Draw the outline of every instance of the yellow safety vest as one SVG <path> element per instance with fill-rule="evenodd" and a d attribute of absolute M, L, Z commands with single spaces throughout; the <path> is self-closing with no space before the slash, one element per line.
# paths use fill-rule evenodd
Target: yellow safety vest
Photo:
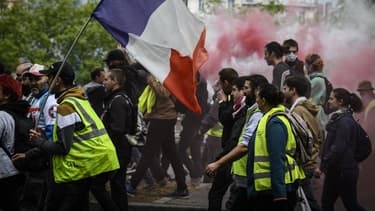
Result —
<path fill-rule="evenodd" d="M 223 127 L 221 123 L 219 122 L 217 122 L 214 126 L 207 131 L 207 135 L 215 137 L 220 138 L 222 137 Z"/>
<path fill-rule="evenodd" d="M 248 154 L 245 155 L 239 159 L 233 162 L 232 167 L 232 172 L 234 175 L 245 176 L 243 177 L 247 176 L 247 162 Z M 258 112 L 260 111 L 257 107 L 252 109 L 250 108 L 248 109 L 246 115 L 246 119 L 245 124 L 242 130 L 241 135 L 238 142 L 238 146 L 242 141 L 242 137 L 245 130 L 248 122 L 251 117 L 254 113 Z"/>
<path fill-rule="evenodd" d="M 52 159 L 53 163 L 53 169 L 54 179 L 56 183 L 61 183 L 75 181 L 97 175 L 102 173 L 111 171 L 119 168 L 119 164 L 115 148 L 110 138 L 107 133 L 103 124 L 92 108 L 87 100 L 78 99 L 78 98 L 70 97 L 63 99 L 62 103 L 68 103 L 72 105 L 80 117 L 85 127 L 79 131 L 74 131 L 73 136 L 73 141 L 69 153 L 66 155 L 54 155 Z M 57 118 L 53 132 L 53 141 L 58 141 L 57 132 Z"/>
<path fill-rule="evenodd" d="M 269 118 L 273 113 L 285 111 L 285 106 L 279 105 L 269 111 L 263 116 L 258 125 L 254 146 L 254 166 L 253 170 L 255 191 L 271 190 L 271 179 L 270 164 L 269 155 L 267 147 L 266 132 L 266 128 Z M 296 163 L 295 159 L 286 153 L 285 172 L 285 184 L 291 184 L 298 180 L 305 178 L 303 168 Z M 283 123 L 287 129 L 288 138 L 287 136 L 286 152 L 294 152 L 296 147 L 296 142 L 289 121 L 283 116 L 277 116 Z"/>

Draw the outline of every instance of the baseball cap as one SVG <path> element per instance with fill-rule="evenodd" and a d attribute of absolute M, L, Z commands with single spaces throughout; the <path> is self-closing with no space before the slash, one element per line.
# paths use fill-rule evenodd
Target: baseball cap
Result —
<path fill-rule="evenodd" d="M 63 66 L 59 75 L 59 77 L 68 81 L 73 81 L 75 77 L 75 74 L 72 65 L 67 62 L 65 62 Z M 59 69 L 62 64 L 61 60 L 60 62 L 53 63 L 49 68 L 45 70 L 41 70 L 40 73 L 46 75 L 51 76 L 55 76 L 57 73 Z"/>
<path fill-rule="evenodd" d="M 38 77 L 46 75 L 41 73 L 42 72 L 39 72 L 46 69 L 44 65 L 37 64 L 33 64 L 35 65 L 32 65 L 30 69 L 23 73 L 23 75 L 25 75 L 30 74 Z"/>

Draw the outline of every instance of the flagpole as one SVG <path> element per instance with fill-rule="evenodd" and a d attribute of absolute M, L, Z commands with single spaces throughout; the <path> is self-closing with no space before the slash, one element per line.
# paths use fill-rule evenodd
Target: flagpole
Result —
<path fill-rule="evenodd" d="M 40 106 L 40 113 L 42 113 L 45 106 L 48 98 L 51 93 L 52 90 L 55 85 L 57 79 L 67 59 L 70 55 L 73 49 L 76 45 L 78 41 L 86 29 L 88 25 L 91 21 L 93 17 L 93 14 L 90 15 L 90 16 L 82 27 L 78 34 L 76 36 L 72 44 L 63 59 L 62 63 L 59 68 L 50 85 L 48 91 L 47 96 L 42 102 Z M 38 116 L 40 117 L 36 120 L 34 128 L 36 130 L 41 117 L 41 115 Z"/>

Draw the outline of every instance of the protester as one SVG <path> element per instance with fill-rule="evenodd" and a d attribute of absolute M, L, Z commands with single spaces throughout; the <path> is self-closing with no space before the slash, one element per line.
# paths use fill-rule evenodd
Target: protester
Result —
<path fill-rule="evenodd" d="M 312 211 L 320 211 L 320 206 L 315 198 L 313 189 L 312 185 L 313 178 L 316 173 L 319 172 L 318 160 L 320 148 L 323 142 L 323 131 L 320 126 L 317 116 L 319 110 L 316 104 L 315 104 L 310 100 L 307 99 L 310 84 L 308 80 L 303 76 L 292 76 L 285 80 L 284 84 L 283 91 L 285 98 L 285 103 L 290 106 L 290 112 L 294 112 L 304 119 L 313 136 L 313 148 L 311 160 L 304 166 L 304 171 L 306 178 L 302 182 L 302 187 L 310 206 Z"/>
<path fill-rule="evenodd" d="M 102 120 L 115 147 L 118 159 L 119 159 L 120 167 L 111 178 L 111 196 L 121 211 L 128 210 L 128 205 L 127 192 L 125 187 L 127 166 L 131 157 L 131 147 L 125 135 L 131 133 L 132 128 L 134 128 L 136 123 L 132 117 L 133 113 L 133 103 L 132 103 L 122 87 L 126 79 L 123 70 L 114 68 L 109 70 L 105 75 L 104 82 L 105 91 L 107 94 L 104 100 L 104 112 L 102 116 Z"/>
<path fill-rule="evenodd" d="M 17 80 L 21 83 L 22 87 L 22 98 L 25 100 L 29 102 L 32 100 L 32 96 L 30 86 L 30 79 L 22 74 L 24 74 L 24 73 L 30 69 L 33 65 L 32 63 L 28 62 L 26 63 L 22 63 L 17 66 L 15 74 L 16 74 L 16 80 Z"/>
<path fill-rule="evenodd" d="M 95 69 L 91 71 L 90 75 L 91 77 L 91 81 L 85 85 L 84 84 L 83 88 L 88 99 L 90 103 L 94 110 L 97 114 L 99 116 L 102 114 L 103 110 L 103 99 L 105 95 L 104 86 L 103 88 L 104 74 L 105 72 L 103 68 L 95 68 Z"/>
<path fill-rule="evenodd" d="M 296 41 L 293 39 L 288 39 L 283 42 L 284 53 L 286 65 L 287 63 L 290 68 L 290 70 L 293 74 L 294 75 L 298 75 L 303 76 L 305 75 L 304 70 L 304 62 L 298 59 L 298 53 L 299 49 L 297 41 Z"/>
<path fill-rule="evenodd" d="M 6 74 L 0 74 L 0 164 L 0 210 L 9 211 L 16 211 L 20 210 L 18 201 L 20 192 L 22 188 L 24 178 L 12 163 L 11 156 L 14 152 L 15 148 L 15 121 L 10 112 L 25 116 L 26 117 L 29 106 L 27 102 L 19 100 L 22 96 L 21 89 L 21 84 L 10 75 Z"/>
<path fill-rule="evenodd" d="M 326 139 L 323 145 L 321 157 L 320 171 L 325 174 L 322 196 L 322 211 L 333 211 L 336 200 L 340 197 L 341 198 L 346 209 L 355 211 L 365 210 L 359 203 L 357 197 L 357 182 L 359 174 L 359 167 L 354 155 L 355 142 L 358 131 L 358 126 L 351 113 L 362 110 L 362 102 L 358 96 L 342 88 L 336 88 L 330 95 L 329 102 L 329 107 L 335 111 L 331 115 L 326 129 L 327 133 Z"/>
<path fill-rule="evenodd" d="M 22 78 L 28 77 L 29 81 L 32 98 L 30 103 L 31 105 L 29 112 L 28 117 L 32 119 L 33 124 L 33 128 L 37 128 L 38 131 L 42 133 L 45 138 L 49 140 L 52 139 L 53 128 L 56 117 L 57 103 L 54 95 L 48 94 L 48 76 L 41 74 L 40 71 L 45 69 L 44 65 L 34 64 L 30 69 L 23 73 Z M 38 168 L 30 169 L 26 173 L 26 179 L 23 196 L 20 201 L 22 209 L 38 210 L 42 210 L 44 205 L 44 200 L 48 188 L 49 168 L 50 158 L 48 154 L 36 147 L 31 149 L 30 149 L 23 153 L 18 153 L 12 157 L 15 160 L 19 160 L 19 162 L 32 162 L 36 165 L 38 162 Z M 20 161 L 21 158 L 24 161 Z"/>
<path fill-rule="evenodd" d="M 250 107 L 247 109 L 246 116 L 245 124 L 242 130 L 240 138 L 238 140 L 238 145 L 234 149 L 224 156 L 218 160 L 214 162 L 209 164 L 206 169 L 206 174 L 212 174 L 216 172 L 218 168 L 229 163 L 233 162 L 232 168 L 233 178 L 234 182 L 231 188 L 230 199 L 229 207 L 226 208 L 229 210 L 251 210 L 251 205 L 252 204 L 248 203 L 246 190 L 247 184 L 246 170 L 247 164 L 247 158 L 248 146 L 250 141 L 253 137 L 253 135 L 260 119 L 263 115 L 255 102 L 255 92 L 258 87 L 268 83 L 267 79 L 263 76 L 259 75 L 252 75 L 245 78 L 245 84 L 243 89 L 246 97 L 245 103 Z M 248 86 L 246 92 L 245 91 L 245 86 Z"/>
<path fill-rule="evenodd" d="M 326 81 L 326 76 L 324 72 L 323 71 L 324 64 L 322 58 L 317 54 L 310 54 L 306 56 L 305 61 L 305 66 L 308 73 L 311 85 L 311 97 L 314 103 L 318 105 L 319 109 L 318 116 L 322 129 L 323 127 L 324 130 L 328 120 L 328 116 L 325 112 L 324 110 L 324 106 L 326 103 L 327 98 L 328 100 L 327 93 L 329 97 L 329 93 L 327 91 Z"/>
<path fill-rule="evenodd" d="M 224 152 L 225 149 L 227 154 L 231 150 L 229 141 L 231 136 L 232 130 L 234 123 L 233 113 L 234 111 L 233 107 L 234 105 L 233 96 L 231 96 L 233 82 L 238 76 L 238 72 L 231 68 L 223 68 L 219 73 L 219 80 L 222 90 L 217 94 L 219 105 L 219 122 L 223 125 L 223 129 L 221 141 L 221 146 Z M 208 194 L 209 204 L 208 211 L 220 210 L 221 209 L 223 197 L 232 181 L 231 173 L 230 172 L 231 167 L 232 166 L 228 165 L 224 167 L 219 169 L 215 175 L 213 182 Z M 220 157 L 215 158 L 220 160 Z M 225 154 L 221 154 L 222 157 Z"/>
<path fill-rule="evenodd" d="M 131 99 L 135 103 L 137 103 L 139 97 L 147 85 L 147 72 L 141 64 L 137 63 L 132 64 L 128 55 L 125 51 L 125 49 L 113 49 L 108 52 L 105 60 L 104 60 L 108 68 L 119 68 L 125 71 L 125 75 L 127 79 L 125 82 L 124 86 L 126 93 Z"/>
<path fill-rule="evenodd" d="M 375 130 L 373 129 L 375 124 L 375 96 L 374 89 L 370 81 L 364 80 L 359 83 L 357 90 L 361 97 L 363 104 L 363 108 L 364 108 L 360 114 L 363 117 L 360 120 L 361 124 L 366 131 L 370 138 L 372 142 L 373 150 L 374 152 L 375 140 Z M 375 206 L 373 202 L 373 187 L 375 187 L 375 180 L 373 179 L 375 176 L 375 169 L 374 165 L 375 159 L 375 154 L 373 151 L 367 160 L 362 162 L 360 166 L 360 175 L 358 183 L 358 196 L 365 207 L 369 210 L 375 210 Z"/>
<path fill-rule="evenodd" d="M 283 60 L 284 49 L 283 48 L 278 42 L 273 41 L 265 45 L 265 49 L 264 58 L 266 60 L 267 64 L 273 66 L 273 70 L 272 75 L 273 75 L 272 80 L 272 84 L 276 86 L 278 88 L 282 87 L 284 81 L 288 76 L 292 74 L 292 73 L 289 66 Z"/>
<path fill-rule="evenodd" d="M 102 181 L 100 189 L 94 189 L 98 191 L 104 190 L 107 174 L 119 168 L 119 165 L 115 149 L 105 129 L 103 124 L 90 105 L 86 98 L 82 89 L 73 85 L 75 76 L 72 66 L 68 63 L 56 62 L 46 70 L 40 72 L 49 76 L 49 83 L 52 81 L 61 65 L 63 65 L 60 74 L 57 76 L 55 86 L 51 89 L 56 98 L 59 105 L 57 109 L 57 115 L 52 138 L 53 141 L 49 141 L 44 138 L 40 132 L 33 130 L 30 131 L 30 139 L 33 144 L 52 155 L 53 180 L 48 191 L 46 198 L 46 204 L 44 210 L 89 210 L 88 203 L 88 193 L 92 182 Z"/>
<path fill-rule="evenodd" d="M 213 86 L 214 94 L 212 97 L 211 105 L 207 113 L 203 118 L 199 129 L 196 137 L 195 138 L 199 140 L 203 140 L 205 135 L 207 135 L 204 141 L 204 146 L 202 154 L 202 166 L 206 166 L 209 163 L 213 162 L 221 151 L 221 139 L 222 135 L 223 127 L 219 121 L 218 116 L 219 110 L 219 106 L 218 99 L 217 95 L 219 95 L 221 91 L 221 87 L 218 80 Z M 210 177 L 206 174 L 204 174 L 203 183 L 212 183 L 212 177 Z"/>
<path fill-rule="evenodd" d="M 180 133 L 180 137 L 179 141 L 178 148 L 179 155 L 181 160 L 188 170 L 191 178 L 191 182 L 193 186 L 198 186 L 200 182 L 203 173 L 203 169 L 201 161 L 201 139 L 195 137 L 199 129 L 203 114 L 207 113 L 208 109 L 207 100 L 208 96 L 207 85 L 206 81 L 198 74 L 198 79 L 196 95 L 199 104 L 202 110 L 202 114 L 197 114 L 189 110 L 184 106 L 178 102 L 175 104 L 180 104 L 182 105 L 179 106 L 183 108 L 178 111 L 184 114 L 181 124 L 183 128 Z M 188 148 L 190 152 L 190 157 L 187 152 Z"/>
<path fill-rule="evenodd" d="M 149 75 L 147 80 L 148 86 L 140 98 L 139 105 L 141 107 L 148 107 L 140 110 L 141 112 L 145 111 L 144 116 L 145 120 L 149 122 L 147 138 L 147 141 L 142 150 L 142 156 L 137 166 L 135 173 L 133 174 L 127 187 L 129 193 L 134 194 L 136 189 L 148 168 L 150 168 L 155 179 L 160 186 L 166 186 L 166 176 L 160 165 L 160 151 L 162 151 L 164 156 L 171 162 L 176 178 L 177 187 L 175 191 L 168 196 L 173 197 L 189 197 L 189 192 L 185 180 L 185 173 L 181 161 L 178 156 L 176 147 L 174 129 L 176 122 L 177 114 L 175 106 L 175 99 L 171 94 L 154 76 Z"/>
<path fill-rule="evenodd" d="M 296 193 L 300 180 L 305 178 L 302 167 L 297 164 L 295 159 L 286 152 L 295 150 L 296 146 L 295 138 L 291 127 L 291 123 L 283 116 L 277 115 L 270 118 L 275 112 L 285 112 L 286 108 L 282 105 L 283 101 L 283 95 L 274 85 L 268 84 L 261 87 L 257 93 L 256 100 L 259 108 L 264 114 L 258 125 L 255 135 L 255 140 L 250 142 L 249 149 L 247 167 L 248 186 L 247 187 L 253 210 L 258 211 L 262 210 L 267 211 L 271 210 L 286 211 L 294 211 L 297 200 Z"/>

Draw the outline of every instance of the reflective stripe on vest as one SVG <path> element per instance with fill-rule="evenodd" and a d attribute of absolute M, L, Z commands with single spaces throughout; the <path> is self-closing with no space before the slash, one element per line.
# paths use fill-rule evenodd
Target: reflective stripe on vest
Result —
<path fill-rule="evenodd" d="M 247 161 L 248 155 L 247 153 L 239 159 L 233 162 L 232 167 L 232 173 L 235 175 L 243 176 L 247 176 L 247 170 L 246 172 L 247 166 Z M 238 141 L 238 145 L 241 144 L 242 140 L 242 137 L 249 121 L 252 115 L 257 112 L 261 112 L 260 111 L 257 106 L 254 108 L 250 108 L 247 110 L 245 124 L 242 130 L 241 135 Z"/>
<path fill-rule="evenodd" d="M 268 119 L 272 114 L 278 112 L 285 111 L 285 106 L 279 105 L 269 111 L 263 116 L 258 125 L 254 146 L 254 166 L 253 170 L 254 178 L 254 186 L 256 191 L 271 190 L 271 179 L 270 164 L 269 155 L 267 147 L 266 130 Z M 285 177 L 285 184 L 289 184 L 293 183 L 297 180 L 305 178 L 305 176 L 302 167 L 297 165 L 295 160 L 290 156 L 286 154 L 285 157 L 286 157 L 285 164 L 286 169 L 284 179 Z M 294 136 L 292 132 L 291 126 L 289 122 L 286 118 L 282 116 L 277 116 L 286 127 L 288 136 L 287 138 L 286 149 L 287 153 L 289 151 L 293 152 L 296 148 L 296 144 Z"/>
<path fill-rule="evenodd" d="M 64 99 L 60 104 L 67 103 L 73 106 L 75 111 L 80 117 L 84 126 L 82 130 L 73 132 L 73 142 L 67 155 L 53 155 L 53 170 L 55 182 L 58 183 L 74 181 L 86 178 L 117 169 L 119 168 L 119 164 L 114 146 L 105 129 L 103 124 L 90 105 L 87 100 L 83 100 L 69 97 Z M 57 117 L 53 133 L 53 139 L 55 142 L 58 138 L 57 135 L 57 123 L 58 119 Z"/>
<path fill-rule="evenodd" d="M 223 130 L 223 127 L 221 123 L 219 122 L 217 122 L 212 128 L 207 131 L 207 135 L 219 138 L 221 138 Z"/>

